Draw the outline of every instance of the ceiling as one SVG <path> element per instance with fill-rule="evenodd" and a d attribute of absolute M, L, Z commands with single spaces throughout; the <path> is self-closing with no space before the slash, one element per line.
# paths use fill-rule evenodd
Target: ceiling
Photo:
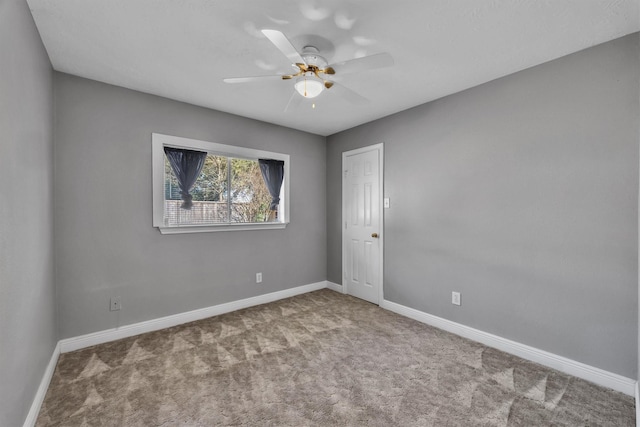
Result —
<path fill-rule="evenodd" d="M 55 70 L 107 83 L 326 136 L 465 89 L 640 30 L 638 0 L 330 0 L 324 1 L 254 0 L 27 0 Z M 292 73 L 290 61 L 261 33 L 260 29 L 275 29 L 283 32 L 299 51 L 306 45 L 315 45 L 330 64 L 382 52 L 391 53 L 395 63 L 392 67 L 345 75 L 336 74 L 335 81 L 369 99 L 366 105 L 355 105 L 330 88 L 314 99 L 315 109 L 306 98 L 297 108 L 284 111 L 293 93 L 293 81 L 276 79 L 258 83 L 226 84 L 222 78 Z"/>

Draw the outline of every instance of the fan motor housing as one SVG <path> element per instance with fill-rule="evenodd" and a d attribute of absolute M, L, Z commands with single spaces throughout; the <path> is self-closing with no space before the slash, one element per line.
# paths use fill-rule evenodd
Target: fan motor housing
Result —
<path fill-rule="evenodd" d="M 323 69 L 327 67 L 328 63 L 325 58 L 319 55 L 319 51 L 316 47 L 312 46 L 305 46 L 302 50 L 301 55 L 307 64 L 308 65 L 314 66 L 319 69 Z"/>

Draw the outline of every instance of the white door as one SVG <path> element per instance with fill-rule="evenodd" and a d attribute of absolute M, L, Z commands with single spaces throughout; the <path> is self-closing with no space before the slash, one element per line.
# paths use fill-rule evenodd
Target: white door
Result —
<path fill-rule="evenodd" d="M 377 145 L 343 153 L 343 284 L 346 293 L 371 302 L 377 304 L 381 301 L 382 281 L 382 180 L 382 143 Z"/>

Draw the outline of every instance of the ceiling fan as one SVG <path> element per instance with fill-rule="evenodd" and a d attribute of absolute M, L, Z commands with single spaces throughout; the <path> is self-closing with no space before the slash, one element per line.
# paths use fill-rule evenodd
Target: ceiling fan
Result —
<path fill-rule="evenodd" d="M 291 74 L 283 74 L 264 76 L 225 78 L 223 81 L 227 83 L 245 83 L 275 79 L 284 80 L 294 80 L 294 91 L 285 111 L 304 98 L 315 98 L 325 90 L 333 89 L 332 92 L 337 92 L 349 101 L 355 104 L 363 104 L 369 102 L 366 98 L 332 80 L 333 76 L 392 66 L 395 62 L 389 53 L 381 53 L 353 59 L 329 65 L 326 60 L 320 54 L 319 50 L 313 46 L 306 46 L 299 53 L 283 33 L 277 30 L 263 29 L 262 32 L 291 62 L 295 72 Z"/>

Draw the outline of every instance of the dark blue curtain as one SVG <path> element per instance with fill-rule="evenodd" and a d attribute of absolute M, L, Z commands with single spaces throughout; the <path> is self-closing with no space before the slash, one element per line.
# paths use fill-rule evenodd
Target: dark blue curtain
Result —
<path fill-rule="evenodd" d="M 258 161 L 263 178 L 266 185 L 272 198 L 270 210 L 277 210 L 280 200 L 280 188 L 281 188 L 284 176 L 284 161 L 268 159 L 259 159 Z"/>
<path fill-rule="evenodd" d="M 192 205 L 192 198 L 190 191 L 199 176 L 204 165 L 207 153 L 203 152 L 176 148 L 168 147 L 164 147 L 164 151 L 178 182 L 183 202 L 181 206 L 182 209 L 191 209 Z"/>

